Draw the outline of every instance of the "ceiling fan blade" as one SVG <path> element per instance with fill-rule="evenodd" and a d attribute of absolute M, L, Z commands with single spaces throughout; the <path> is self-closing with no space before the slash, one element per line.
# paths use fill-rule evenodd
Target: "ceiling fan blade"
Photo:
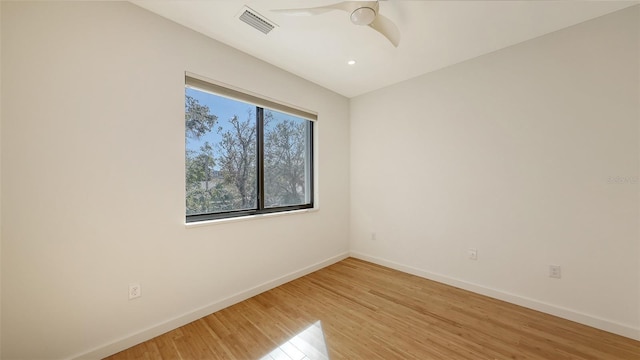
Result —
<path fill-rule="evenodd" d="M 319 15 L 333 10 L 335 9 L 324 7 L 319 7 L 315 8 L 311 8 L 289 9 L 275 9 L 270 11 L 280 13 L 287 15 L 296 16 L 306 16 Z"/>
<path fill-rule="evenodd" d="M 354 6 L 361 2 L 357 1 L 345 1 L 342 2 L 324 6 L 311 8 L 280 9 L 271 10 L 271 11 L 281 13 L 288 15 L 297 16 L 309 16 L 322 14 L 331 11 L 336 10 L 340 10 L 348 12 L 354 11 Z"/>
<path fill-rule="evenodd" d="M 280 13 L 288 15 L 299 16 L 303 16 L 318 15 L 323 14 L 330 11 L 337 10 L 341 10 L 350 13 L 356 9 L 364 6 L 373 8 L 376 5 L 377 1 L 344 1 L 338 3 L 310 8 L 290 9 L 276 9 L 271 11 Z"/>
<path fill-rule="evenodd" d="M 384 36 L 392 43 L 394 47 L 398 47 L 400 41 L 401 35 L 399 30 L 397 26 L 388 18 L 379 14 L 375 19 L 369 26 Z"/>

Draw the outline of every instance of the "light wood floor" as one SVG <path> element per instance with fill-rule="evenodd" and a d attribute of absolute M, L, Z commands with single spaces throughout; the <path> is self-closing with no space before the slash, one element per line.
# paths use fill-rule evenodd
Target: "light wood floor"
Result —
<path fill-rule="evenodd" d="M 330 360 L 347 359 L 385 360 L 394 359 L 591 359 L 640 359 L 640 342 L 622 337 L 538 312 L 355 259 L 350 258 L 210 315 L 108 358 L 112 360 L 129 359 L 233 359 L 252 360 L 277 358 L 273 349 L 279 351 L 295 341 L 297 334 L 309 333 L 309 328 L 320 322 Z"/>

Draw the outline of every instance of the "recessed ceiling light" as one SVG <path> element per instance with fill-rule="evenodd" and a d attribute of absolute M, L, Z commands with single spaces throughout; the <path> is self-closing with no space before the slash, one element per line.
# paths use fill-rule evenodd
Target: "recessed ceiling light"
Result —
<path fill-rule="evenodd" d="M 354 60 L 350 60 L 346 63 L 349 65 L 355 65 L 356 63 L 356 61 Z"/>

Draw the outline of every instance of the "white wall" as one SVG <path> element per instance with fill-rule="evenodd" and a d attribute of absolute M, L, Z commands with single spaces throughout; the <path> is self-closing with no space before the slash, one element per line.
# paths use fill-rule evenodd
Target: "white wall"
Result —
<path fill-rule="evenodd" d="M 66 358 L 83 354 L 94 359 L 187 321 L 345 256 L 348 250 L 349 186 L 349 115 L 347 99 L 125 2 L 2 2 L 2 284 L 2 359 Z M 185 70 L 318 112 L 316 164 L 320 211 L 192 228 L 184 228 L 184 74 Z M 129 282 L 140 281 L 143 297 L 133 301 L 126 299 Z"/>
<path fill-rule="evenodd" d="M 0 189 L 1 189 L 2 157 L 2 140 L 1 142 L 2 136 L 2 109 L 2 58 L 2 26 L 0 26 Z M 0 190 L 0 269 L 2 269 L 2 265 L 1 261 L 2 257 L 2 220 L 2 208 L 1 203 L 2 195 Z M 0 273 L 0 324 L 2 324 L 2 278 Z M 0 325 L 0 357 L 2 353 L 2 328 Z M 2 7 L 0 3 L 0 20 L 2 17 Z"/>
<path fill-rule="evenodd" d="M 392 86 L 351 99 L 351 247 L 353 255 L 640 339 L 639 148 L 639 11 L 637 6 Z M 562 265 L 562 280 L 548 278 L 549 264 Z M 472 261 L 467 258 L 467 248 L 478 248 L 479 260 Z"/>

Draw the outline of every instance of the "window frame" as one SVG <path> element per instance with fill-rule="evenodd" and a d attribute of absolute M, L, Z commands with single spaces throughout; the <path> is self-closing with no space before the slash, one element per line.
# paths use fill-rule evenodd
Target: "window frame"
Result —
<path fill-rule="evenodd" d="M 185 72 L 185 90 L 189 88 L 249 104 L 256 107 L 256 207 L 252 209 L 233 210 L 221 212 L 187 215 L 185 206 L 184 214 L 186 223 L 191 224 L 206 221 L 253 216 L 257 215 L 279 213 L 315 208 L 315 156 L 314 133 L 317 114 L 258 95 L 207 79 Z M 304 172 L 308 171 L 308 187 L 305 191 L 309 201 L 302 204 L 272 207 L 265 207 L 264 138 L 264 109 L 288 114 L 308 121 L 306 139 L 307 143 L 306 150 L 306 157 L 309 163 Z M 186 154 L 186 137 L 185 139 L 185 156 Z"/>

